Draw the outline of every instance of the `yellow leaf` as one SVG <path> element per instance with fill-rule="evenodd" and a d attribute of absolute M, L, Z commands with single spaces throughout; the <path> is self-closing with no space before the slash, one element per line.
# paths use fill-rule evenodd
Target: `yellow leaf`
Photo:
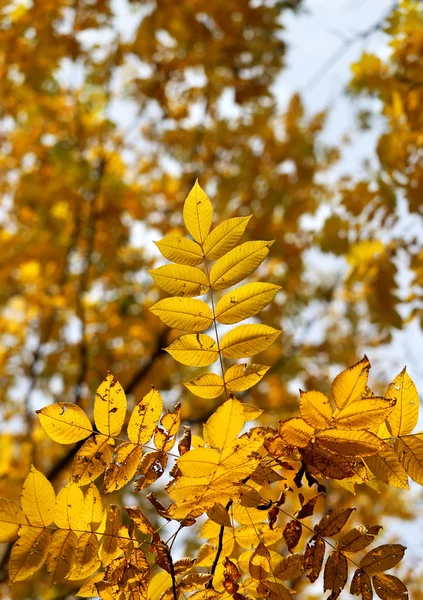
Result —
<path fill-rule="evenodd" d="M 317 433 L 316 440 L 316 444 L 326 449 L 345 456 L 365 456 L 377 453 L 383 446 L 383 442 L 375 435 L 366 431 L 331 429 Z"/>
<path fill-rule="evenodd" d="M 204 242 L 209 232 L 213 219 L 213 207 L 208 197 L 196 180 L 194 185 L 184 203 L 183 214 L 184 222 L 187 229 L 195 241 L 201 244 Z"/>
<path fill-rule="evenodd" d="M 337 407 L 341 410 L 343 408 L 360 397 L 366 388 L 368 377 L 368 373 L 370 368 L 370 364 L 366 356 L 361 361 L 341 372 L 333 381 L 332 388 L 333 397 Z"/>
<path fill-rule="evenodd" d="M 119 531 L 121 524 L 121 517 L 119 509 L 116 505 L 111 504 L 108 508 L 105 531 L 100 552 L 100 557 L 104 567 L 110 564 L 122 552 L 118 545 L 118 539 Z"/>
<path fill-rule="evenodd" d="M 394 450 L 398 457 L 401 464 L 409 476 L 417 483 L 423 486 L 423 436 L 419 433 L 418 435 L 410 436 L 397 439 L 394 446 Z"/>
<path fill-rule="evenodd" d="M 198 299 L 178 297 L 172 298 L 165 298 L 156 303 L 150 310 L 154 314 L 158 316 L 167 326 L 190 332 L 199 332 L 211 327 L 213 323 L 213 315 L 208 305 L 204 302 Z"/>
<path fill-rule="evenodd" d="M 83 514 L 84 502 L 84 496 L 82 491 L 79 486 L 72 482 L 69 482 L 59 493 L 56 499 L 55 514 L 54 521 L 59 528 L 64 529 L 72 529 L 77 530 L 82 528 L 81 523 L 81 518 Z"/>
<path fill-rule="evenodd" d="M 150 274 L 158 286 L 165 291 L 175 296 L 190 297 L 202 295 L 208 292 L 209 288 L 208 282 L 205 273 L 196 267 L 168 264 L 149 271 Z"/>
<path fill-rule="evenodd" d="M 184 384 L 192 393 L 202 398 L 212 399 L 221 395 L 225 389 L 223 379 L 219 375 L 212 373 L 204 373 Z"/>
<path fill-rule="evenodd" d="M 126 397 L 123 389 L 119 382 L 109 373 L 106 378 L 97 389 L 94 405 L 94 419 L 97 429 L 102 433 L 111 437 L 119 435 L 125 419 L 127 407 Z"/>
<path fill-rule="evenodd" d="M 149 583 L 147 596 L 148 600 L 159 600 L 160 596 L 172 585 L 171 575 L 165 571 L 160 571 L 151 578 Z"/>
<path fill-rule="evenodd" d="M 95 532 L 99 528 L 104 516 L 104 510 L 102 505 L 102 501 L 100 493 L 96 486 L 92 483 L 87 490 L 84 497 L 84 505 L 82 519 L 83 517 L 83 529 L 87 529 L 90 531 Z"/>
<path fill-rule="evenodd" d="M 221 450 L 232 443 L 241 431 L 244 425 L 245 421 L 243 406 L 236 398 L 232 397 L 221 405 L 210 417 L 204 427 L 207 437 L 209 445 Z"/>
<path fill-rule="evenodd" d="M 365 462 L 368 467 L 375 477 L 384 483 L 393 487 L 404 489 L 409 489 L 408 478 L 407 473 L 402 466 L 396 454 L 388 444 L 384 444 L 382 449 L 375 455 L 366 457 Z"/>
<path fill-rule="evenodd" d="M 24 580 L 28 578 L 42 567 L 46 559 L 51 540 L 51 535 L 47 529 L 29 528 L 25 528 L 25 531 L 13 546 L 9 563 L 9 578 L 11 583 Z"/>
<path fill-rule="evenodd" d="M 151 438 L 156 428 L 163 409 L 163 401 L 160 393 L 153 385 L 152 388 L 138 403 L 134 408 L 129 421 L 127 431 L 128 437 L 131 442 L 141 445 L 147 443 Z"/>
<path fill-rule="evenodd" d="M 384 544 L 368 552 L 361 560 L 360 567 L 369 574 L 372 575 L 388 570 L 392 568 L 401 561 L 404 555 L 406 548 L 399 544 Z"/>
<path fill-rule="evenodd" d="M 280 286 L 268 283 L 260 283 L 249 283 L 237 288 L 231 292 L 226 293 L 217 303 L 215 312 L 217 320 L 223 324 L 235 324 L 247 318 L 255 315 L 271 302 L 277 291 L 281 289 Z"/>
<path fill-rule="evenodd" d="M 22 490 L 21 501 L 22 510 L 32 525 L 37 525 L 47 527 L 53 522 L 55 509 L 55 493 L 51 484 L 44 475 L 40 472 L 32 465 L 31 470 L 29 474 L 24 482 Z"/>
<path fill-rule="evenodd" d="M 231 367 L 225 374 L 225 380 L 227 389 L 231 392 L 242 392 L 252 387 L 261 380 L 270 367 L 256 364 L 239 364 Z"/>
<path fill-rule="evenodd" d="M 249 564 L 249 571 L 252 577 L 257 580 L 261 581 L 267 579 L 272 570 L 271 563 L 270 553 L 264 544 L 260 541 L 258 545 L 254 551 L 251 557 Z"/>
<path fill-rule="evenodd" d="M 116 448 L 111 461 L 105 472 L 104 483 L 104 493 L 110 493 L 116 491 L 131 481 L 137 469 L 142 456 L 142 449 L 139 445 L 128 442 L 124 442 Z"/>
<path fill-rule="evenodd" d="M 244 232 L 252 215 L 245 217 L 236 217 L 224 221 L 211 231 L 205 240 L 203 247 L 205 256 L 209 261 L 213 261 L 224 255 L 236 245 Z"/>
<path fill-rule="evenodd" d="M 283 441 L 290 446 L 293 446 L 298 448 L 305 447 L 310 443 L 314 433 L 314 429 L 307 424 L 302 418 L 292 418 L 280 423 L 279 434 Z"/>
<path fill-rule="evenodd" d="M 75 561 L 75 554 L 78 541 L 77 535 L 72 531 L 58 529 L 53 535 L 46 563 L 50 581 L 52 583 L 65 579 L 69 573 Z"/>
<path fill-rule="evenodd" d="M 216 262 L 213 266 L 210 273 L 210 284 L 215 290 L 225 289 L 243 280 L 257 268 L 269 253 L 269 249 L 273 242 L 263 241 L 253 241 L 244 243 L 230 251 Z"/>
<path fill-rule="evenodd" d="M 93 575 L 90 579 L 86 581 L 76 594 L 76 596 L 87 598 L 96 597 L 98 596 L 98 592 L 95 584 L 102 581 L 104 576 L 104 572 L 100 572 L 102 573 L 97 573 Z"/>
<path fill-rule="evenodd" d="M 75 559 L 74 564 L 68 576 L 68 580 L 76 580 L 85 578 L 90 576 L 93 572 L 97 570 L 101 564 L 98 558 L 98 539 L 96 533 L 82 533 L 77 540 L 77 545 L 75 551 Z"/>
<path fill-rule="evenodd" d="M 97 434 L 88 439 L 77 453 L 74 459 L 72 467 L 72 480 L 79 485 L 83 486 L 94 480 L 103 473 L 113 454 L 112 444 L 114 443 L 112 439 L 104 435 Z"/>
<path fill-rule="evenodd" d="M 220 456 L 216 449 L 209 448 L 197 448 L 189 451 L 177 460 L 177 464 L 183 475 L 190 477 L 200 477 L 209 475 L 215 472 L 219 463 Z"/>
<path fill-rule="evenodd" d="M 193 366 L 207 366 L 215 362 L 219 358 L 218 349 L 215 341 L 209 335 L 199 333 L 197 334 L 190 334 L 182 336 L 176 340 L 165 349 L 173 358 L 184 365 Z"/>
<path fill-rule="evenodd" d="M 207 510 L 207 515 L 210 519 L 216 523 L 221 526 L 231 527 L 232 525 L 230 517 L 228 511 L 222 504 L 218 503 L 213 506 Z"/>
<path fill-rule="evenodd" d="M 204 260 L 202 251 L 199 245 L 191 240 L 178 236 L 167 236 L 155 243 L 163 256 L 173 262 L 184 265 L 196 266 Z"/>
<path fill-rule="evenodd" d="M 63 402 L 57 402 L 36 411 L 39 417 L 40 423 L 50 438 L 59 443 L 66 444 L 74 443 L 86 438 L 92 433 L 92 426 L 88 418 L 82 409 L 74 404 Z"/>
<path fill-rule="evenodd" d="M 401 436 L 406 435 L 412 431 L 417 424 L 419 412 L 419 399 L 416 387 L 414 383 L 404 368 L 388 387 L 385 394 L 385 398 L 396 398 L 396 403 L 394 408 L 387 420 L 387 426 L 393 436 Z"/>
<path fill-rule="evenodd" d="M 302 392 L 300 389 L 300 412 L 301 416 L 307 424 L 317 429 L 324 429 L 330 426 L 332 419 L 332 409 L 328 397 L 323 393 L 315 391 Z"/>
<path fill-rule="evenodd" d="M 9 542 L 17 536 L 19 526 L 28 523 L 21 509 L 8 499 L 0 498 L 0 543 Z"/>
<path fill-rule="evenodd" d="M 370 429 L 379 426 L 391 413 L 395 405 L 395 399 L 390 400 L 382 397 L 371 396 L 373 397 L 363 398 L 345 406 L 341 411 L 337 413 L 333 420 L 335 425 L 342 429 Z"/>
<path fill-rule="evenodd" d="M 238 527 L 234 532 L 237 543 L 243 548 L 249 549 L 257 547 L 260 541 L 267 545 L 271 545 L 282 538 L 282 530 L 278 527 L 274 527 L 272 531 L 266 522 L 265 524 L 245 525 Z"/>
<path fill-rule="evenodd" d="M 267 349 L 276 339 L 279 335 L 280 331 L 268 326 L 259 324 L 253 324 L 251 325 L 243 325 L 239 326 L 225 334 L 221 342 L 221 350 L 224 357 L 233 359 L 250 357 Z"/>

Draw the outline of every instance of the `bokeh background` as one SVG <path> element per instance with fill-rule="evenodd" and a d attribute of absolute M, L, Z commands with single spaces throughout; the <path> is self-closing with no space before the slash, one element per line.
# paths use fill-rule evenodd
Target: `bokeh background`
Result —
<path fill-rule="evenodd" d="M 154 384 L 170 405 L 182 401 L 184 422 L 200 427 L 219 402 L 194 398 L 181 383 L 194 376 L 162 351 L 173 336 L 148 309 L 161 297 L 146 270 L 161 262 L 153 242 L 170 233 L 182 234 L 182 204 L 197 176 L 209 195 L 220 219 L 254 213 L 245 239 L 276 239 L 269 258 L 256 276 L 283 287 L 261 320 L 283 330 L 282 339 L 257 360 L 274 366 L 248 400 L 265 409 L 263 423 L 273 425 L 298 411 L 298 388 L 329 391 L 332 377 L 367 353 L 373 366 L 370 381 L 373 391 L 380 394 L 404 365 L 418 386 L 423 386 L 423 220 L 423 4 L 416 0 L 199 0 L 0 0 L 0 495 L 17 500 L 31 461 L 59 487 L 68 475 L 74 450 L 51 442 L 40 427 L 34 411 L 57 400 L 77 403 L 90 414 L 94 391 L 109 370 L 120 380 L 132 404 Z M 336 483 L 331 486 L 332 503 L 358 506 L 357 519 L 370 524 L 384 518 L 387 540 L 397 539 L 410 547 L 405 561 L 411 573 L 404 573 L 413 599 L 421 598 L 422 495 L 416 488 L 408 492 L 359 486 L 357 498 Z M 0 598 L 73 598 L 71 583 L 50 588 L 42 577 L 7 588 L 7 547 L 2 547 Z M 124 497 L 131 504 L 144 501 L 125 488 Z M 300 600 L 322 597 L 304 589 Z"/>

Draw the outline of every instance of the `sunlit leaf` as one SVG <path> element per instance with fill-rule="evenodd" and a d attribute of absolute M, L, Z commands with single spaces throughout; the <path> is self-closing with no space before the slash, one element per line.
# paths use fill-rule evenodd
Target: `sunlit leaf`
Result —
<path fill-rule="evenodd" d="M 225 388 L 223 379 L 218 375 L 214 373 L 204 373 L 184 384 L 193 394 L 202 398 L 212 399 L 218 397 L 223 393 Z M 230 389 L 228 385 L 228 389 Z"/>
<path fill-rule="evenodd" d="M 13 546 L 9 563 L 9 575 L 10 583 L 25 580 L 41 568 L 46 560 L 51 541 L 51 537 L 50 533 L 47 529 L 39 528 L 27 528 L 24 533 Z"/>
<path fill-rule="evenodd" d="M 206 294 L 209 289 L 207 278 L 204 272 L 195 267 L 180 265 L 168 264 L 149 271 L 156 284 L 165 291 L 175 296 L 190 297 Z"/>
<path fill-rule="evenodd" d="M 370 364 L 366 356 L 361 361 L 341 372 L 334 380 L 332 386 L 332 391 L 334 400 L 339 410 L 358 399 L 364 391 L 367 384 L 368 374 L 370 368 Z"/>
<path fill-rule="evenodd" d="M 208 305 L 199 299 L 175 297 L 173 298 L 165 298 L 156 303 L 150 310 L 162 320 L 162 322 L 171 327 L 190 332 L 199 332 L 211 327 L 213 323 L 212 313 Z"/>
<path fill-rule="evenodd" d="M 41 424 L 50 438 L 59 443 L 66 444 L 74 443 L 86 438 L 92 433 L 92 426 L 90 421 L 82 409 L 74 404 L 63 402 L 58 402 L 49 405 L 37 411 L 38 416 Z"/>
<path fill-rule="evenodd" d="M 78 536 L 72 531 L 58 529 L 53 535 L 46 562 L 49 575 L 50 582 L 54 583 L 65 579 L 70 572 L 75 560 L 75 554 L 78 541 Z"/>
<path fill-rule="evenodd" d="M 280 333 L 280 331 L 268 326 L 259 324 L 253 324 L 251 325 L 243 325 L 239 326 L 225 334 L 221 341 L 220 347 L 224 357 L 233 359 L 250 357 L 265 350 L 276 340 Z"/>
<path fill-rule="evenodd" d="M 383 572 L 392 568 L 400 562 L 404 555 L 406 548 L 399 544 L 384 544 L 370 551 L 361 559 L 360 566 L 361 568 L 371 575 Z"/>
<path fill-rule="evenodd" d="M 195 335 L 191 334 L 182 336 L 176 340 L 165 349 L 176 361 L 189 366 L 207 366 L 215 362 L 218 358 L 218 350 L 216 342 L 209 335 L 199 333 Z"/>
<path fill-rule="evenodd" d="M 419 399 L 417 390 L 414 383 L 404 368 L 388 387 L 385 393 L 385 398 L 396 399 L 395 407 L 387 419 L 387 425 L 389 430 L 393 436 L 404 436 L 411 432 L 417 424 L 419 412 Z"/>
<path fill-rule="evenodd" d="M 383 446 L 383 442 L 375 435 L 367 431 L 331 429 L 320 432 L 316 436 L 316 443 L 324 448 L 340 454 L 344 456 L 366 456 L 376 454 Z"/>
<path fill-rule="evenodd" d="M 204 242 L 203 247 L 206 258 L 210 261 L 214 261 L 224 255 L 236 245 L 244 232 L 252 215 L 245 217 L 236 217 L 224 221 L 211 231 Z"/>
<path fill-rule="evenodd" d="M 341 429 L 370 429 L 379 426 L 391 413 L 395 405 L 395 400 L 381 397 L 372 396 L 358 400 L 344 407 L 334 418 L 334 424 Z"/>
<path fill-rule="evenodd" d="M 72 467 L 72 480 L 79 485 L 83 486 L 93 481 L 104 472 L 113 454 L 113 440 L 109 437 L 97 434 L 87 440 L 77 453 L 74 459 Z"/>
<path fill-rule="evenodd" d="M 215 312 L 217 320 L 223 324 L 233 324 L 255 315 L 271 302 L 280 287 L 276 285 L 268 283 L 248 283 L 227 293 L 218 301 Z"/>
<path fill-rule="evenodd" d="M 66 529 L 81 529 L 81 519 L 83 512 L 84 500 L 84 496 L 79 486 L 72 482 L 70 482 L 61 490 L 57 496 L 56 501 L 54 521 L 59 528 Z"/>
<path fill-rule="evenodd" d="M 215 290 L 225 289 L 243 280 L 255 270 L 266 257 L 273 242 L 261 241 L 254 241 L 250 242 L 246 242 L 235 248 L 219 259 L 213 266 L 210 273 L 210 284 Z"/>
<path fill-rule="evenodd" d="M 332 409 L 328 397 L 323 393 L 316 391 L 312 391 L 304 392 L 300 391 L 300 410 L 301 416 L 307 424 L 316 429 L 324 429 L 330 426 L 332 418 Z"/>
<path fill-rule="evenodd" d="M 254 364 L 239 364 L 233 366 L 226 371 L 225 376 L 225 381 L 227 389 L 231 392 L 242 392 L 252 387 L 260 381 L 266 373 L 270 367 Z"/>
<path fill-rule="evenodd" d="M 18 506 L 8 499 L 0 498 L 0 543 L 10 541 L 16 537 L 20 525 L 26 524 L 27 521 L 23 513 Z"/>
<path fill-rule="evenodd" d="M 183 214 L 184 222 L 187 229 L 196 242 L 203 243 L 209 232 L 213 218 L 213 207 L 208 197 L 199 184 L 197 180 L 188 195 L 184 203 Z"/>
<path fill-rule="evenodd" d="M 403 467 L 412 480 L 423 486 L 423 435 L 421 434 L 399 438 L 395 441 L 394 450 L 397 455 L 400 462 Z"/>
<path fill-rule="evenodd" d="M 167 236 L 155 243 L 163 256 L 173 262 L 184 265 L 196 266 L 204 260 L 202 251 L 200 246 L 191 240 L 178 236 Z"/>
<path fill-rule="evenodd" d="M 125 419 L 127 407 L 126 396 L 120 383 L 109 373 L 106 378 L 97 389 L 94 404 L 94 419 L 97 429 L 102 433 L 109 436 L 117 436 L 121 430 Z"/>
<path fill-rule="evenodd" d="M 105 472 L 104 481 L 104 493 L 110 493 L 116 491 L 131 481 L 137 469 L 142 456 L 142 449 L 140 445 L 129 442 L 125 442 L 117 446 L 115 450 L 111 461 Z"/>
<path fill-rule="evenodd" d="M 53 522 L 55 511 L 55 501 L 56 499 L 54 490 L 51 484 L 44 475 L 40 472 L 32 465 L 31 470 L 24 483 L 22 488 L 21 503 L 22 509 L 25 515 L 31 524 L 41 526 L 47 527 Z"/>

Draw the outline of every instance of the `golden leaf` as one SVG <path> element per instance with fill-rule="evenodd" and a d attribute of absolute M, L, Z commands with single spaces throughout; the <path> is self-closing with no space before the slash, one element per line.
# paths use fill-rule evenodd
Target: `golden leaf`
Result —
<path fill-rule="evenodd" d="M 137 404 L 134 408 L 129 421 L 127 431 L 128 437 L 131 442 L 141 445 L 147 443 L 151 438 L 156 428 L 163 409 L 163 401 L 160 393 L 153 385 L 152 388 Z"/>
<path fill-rule="evenodd" d="M 70 580 L 79 580 L 90 576 L 102 565 L 98 557 L 98 547 L 99 549 L 98 539 L 96 534 L 87 532 L 80 535 L 77 541 L 77 545 L 75 549 L 75 558 L 73 566 L 67 578 Z"/>
<path fill-rule="evenodd" d="M 221 503 L 217 503 L 207 510 L 207 516 L 213 521 L 221 526 L 231 527 L 232 525 L 230 517 L 228 511 Z"/>
<path fill-rule="evenodd" d="M 215 449 L 209 448 L 197 448 L 189 451 L 177 460 L 177 464 L 183 475 L 190 477 L 200 477 L 209 475 L 215 472 L 219 463 L 220 457 L 219 453 Z"/>
<path fill-rule="evenodd" d="M 312 391 L 304 392 L 300 390 L 300 413 L 305 422 L 310 426 L 317 429 L 325 429 L 330 426 L 332 418 L 332 409 L 328 397 L 323 393 L 316 391 Z"/>
<path fill-rule="evenodd" d="M 265 350 L 276 340 L 281 331 L 268 326 L 260 324 L 252 324 L 250 325 L 243 325 L 239 326 L 225 334 L 221 341 L 221 352 L 224 357 L 234 359 L 250 357 Z"/>
<path fill-rule="evenodd" d="M 18 581 L 22 581 L 28 578 L 42 567 L 47 557 L 48 550 L 51 542 L 51 535 L 47 529 L 27 528 L 13 546 L 9 563 L 9 577 L 10 583 L 14 583 Z"/>
<path fill-rule="evenodd" d="M 81 519 L 83 512 L 84 500 L 84 496 L 79 486 L 72 482 L 70 482 L 61 490 L 57 496 L 56 501 L 54 521 L 59 528 L 64 529 L 72 529 L 76 530 L 81 529 Z"/>
<path fill-rule="evenodd" d="M 151 578 L 149 583 L 148 590 L 148 600 L 159 600 L 163 592 L 171 586 L 172 582 L 171 575 L 165 571 L 160 571 Z"/>
<path fill-rule="evenodd" d="M 167 236 L 156 242 L 154 242 L 163 256 L 173 262 L 184 265 L 195 266 L 203 262 L 203 254 L 200 246 L 191 240 L 178 236 Z"/>
<path fill-rule="evenodd" d="M 122 488 L 126 484 L 131 481 L 137 469 L 142 456 L 142 449 L 139 445 L 128 442 L 124 442 L 115 449 L 112 459 L 106 470 L 104 480 L 104 493 L 110 493 Z"/>
<path fill-rule="evenodd" d="M 203 244 L 204 254 L 208 261 L 213 261 L 224 255 L 236 245 L 244 232 L 252 215 L 245 217 L 237 217 L 226 220 L 221 223 L 209 233 Z"/>
<path fill-rule="evenodd" d="M 274 577 L 283 580 L 290 580 L 299 578 L 305 570 L 305 556 L 302 554 L 295 553 L 287 556 L 283 558 L 275 568 L 273 572 Z"/>
<path fill-rule="evenodd" d="M 280 286 L 268 283 L 248 283 L 224 295 L 217 303 L 215 312 L 217 321 L 223 324 L 233 324 L 255 315 L 271 302 L 277 291 L 281 289 Z"/>
<path fill-rule="evenodd" d="M 404 368 L 388 387 L 385 394 L 385 398 L 396 399 L 396 403 L 394 408 L 387 420 L 387 425 L 392 436 L 404 436 L 411 432 L 417 424 L 419 412 L 419 399 L 416 387 L 414 383 Z"/>
<path fill-rule="evenodd" d="M 316 444 L 324 448 L 344 456 L 366 456 L 376 454 L 383 446 L 383 442 L 375 435 L 367 431 L 355 430 L 329 429 L 316 434 Z"/>
<path fill-rule="evenodd" d="M 158 316 L 167 326 L 190 332 L 200 332 L 211 327 L 213 323 L 213 318 L 211 310 L 208 305 L 199 299 L 178 297 L 172 298 L 165 298 L 156 303 L 150 310 L 154 314 Z"/>
<path fill-rule="evenodd" d="M 184 365 L 193 366 L 207 366 L 215 362 L 219 358 L 218 349 L 215 341 L 209 335 L 199 333 L 197 334 L 190 334 L 182 336 L 176 340 L 165 349 L 173 358 Z"/>
<path fill-rule="evenodd" d="M 229 368 L 225 374 L 225 381 L 228 391 L 233 392 L 242 392 L 252 387 L 260 381 L 269 369 L 271 367 L 255 364 L 238 364 Z"/>
<path fill-rule="evenodd" d="M 245 422 L 244 412 L 242 403 L 232 396 L 231 398 L 222 404 L 209 418 L 204 428 L 205 432 L 205 437 L 207 437 L 209 445 L 213 447 L 221 450 L 231 444 L 242 430 Z"/>
<path fill-rule="evenodd" d="M 223 392 L 225 388 L 223 380 L 220 376 L 214 373 L 204 373 L 184 384 L 193 394 L 202 398 L 211 399 L 219 397 Z"/>
<path fill-rule="evenodd" d="M 251 549 L 252 548 L 256 548 L 261 541 L 269 546 L 282 538 L 282 530 L 278 527 L 274 527 L 272 531 L 266 522 L 262 524 L 250 525 L 243 525 L 236 529 L 234 533 L 237 543 L 243 548 Z"/>
<path fill-rule="evenodd" d="M 252 577 L 257 580 L 261 581 L 267 579 L 272 570 L 271 565 L 270 552 L 262 542 L 260 542 L 254 551 L 251 557 L 249 565 L 249 571 Z"/>
<path fill-rule="evenodd" d="M 195 184 L 189 193 L 184 203 L 183 214 L 184 222 L 187 229 L 195 241 L 201 244 L 204 242 L 209 232 L 213 219 L 213 207 L 208 197 L 196 180 Z"/>
<path fill-rule="evenodd" d="M 51 484 L 44 475 L 40 472 L 32 465 L 31 470 L 24 482 L 21 497 L 21 504 L 23 512 L 31 524 L 45 527 L 50 526 L 54 519 L 56 497 L 54 490 Z"/>
<path fill-rule="evenodd" d="M 341 372 L 333 381 L 332 388 L 333 397 L 336 405 L 340 410 L 352 402 L 360 398 L 366 387 L 368 378 L 368 374 L 370 367 L 370 363 L 365 355 L 361 361 Z"/>
<path fill-rule="evenodd" d="M 261 263 L 266 257 L 273 242 L 263 241 L 253 241 L 244 243 L 230 251 L 218 260 L 213 266 L 210 272 L 210 284 L 215 290 L 225 289 L 240 282 L 253 272 Z"/>
<path fill-rule="evenodd" d="M 0 498 L 0 543 L 12 541 L 17 535 L 19 526 L 27 523 L 25 516 L 21 509 L 8 499 Z"/>
<path fill-rule="evenodd" d="M 59 529 L 53 534 L 46 562 L 49 578 L 51 583 L 55 583 L 61 581 L 67 577 L 71 570 L 75 561 L 75 555 L 78 538 L 76 534 L 72 531 Z"/>
<path fill-rule="evenodd" d="M 57 402 L 36 411 L 42 426 L 51 439 L 59 443 L 66 444 L 74 443 L 86 438 L 92 433 L 92 426 L 88 418 L 82 409 L 74 404 L 63 402 Z"/>
<path fill-rule="evenodd" d="M 423 434 L 417 434 L 417 435 L 400 438 L 397 439 L 394 446 L 394 450 L 397 455 L 400 462 L 411 479 L 423 486 Z"/>
<path fill-rule="evenodd" d="M 397 455 L 394 451 L 388 444 L 384 444 L 381 450 L 375 455 L 366 457 L 365 462 L 368 467 L 375 477 L 384 483 L 393 487 L 404 489 L 409 489 L 408 478 L 406 471 L 401 464 Z"/>
<path fill-rule="evenodd" d="M 104 510 L 102 505 L 102 501 L 100 493 L 96 486 L 92 482 L 87 490 L 84 497 L 84 505 L 82 519 L 83 517 L 83 529 L 87 529 L 92 532 L 96 532 L 102 522 L 104 514 Z"/>
<path fill-rule="evenodd" d="M 301 418 L 290 418 L 286 421 L 280 422 L 279 433 L 282 440 L 288 445 L 300 448 L 306 447 L 311 441 L 314 435 L 314 429 Z"/>
<path fill-rule="evenodd" d="M 341 411 L 337 413 L 333 420 L 335 425 L 341 429 L 370 429 L 379 426 L 391 414 L 395 404 L 395 399 L 386 399 L 383 397 L 372 396 L 363 398 L 345 406 Z"/>
<path fill-rule="evenodd" d="M 94 419 L 97 429 L 102 433 L 111 437 L 119 435 L 125 419 L 127 407 L 126 396 L 122 387 L 119 382 L 115 379 L 113 375 L 108 374 L 105 381 L 103 381 L 97 389 L 94 405 Z"/>
<path fill-rule="evenodd" d="M 116 505 L 112 504 L 108 507 L 106 525 L 102 545 L 100 551 L 100 557 L 104 567 L 107 567 L 115 558 L 121 554 L 121 550 L 118 545 L 118 538 L 117 538 L 121 524 L 121 517 L 119 509 Z"/>
<path fill-rule="evenodd" d="M 202 295 L 208 292 L 209 286 L 205 273 L 198 268 L 184 265 L 167 264 L 149 271 L 150 274 L 158 286 L 165 291 L 175 296 L 190 297 Z"/>
<path fill-rule="evenodd" d="M 99 595 L 96 587 L 96 583 L 101 582 L 104 576 L 104 572 L 100 573 L 95 573 L 90 579 L 86 581 L 76 594 L 77 596 L 85 598 L 89 598 Z"/>
<path fill-rule="evenodd" d="M 112 444 L 115 444 L 112 438 L 97 434 L 87 440 L 77 453 L 74 459 L 72 467 L 72 480 L 80 486 L 86 485 L 103 473 L 113 454 Z"/>

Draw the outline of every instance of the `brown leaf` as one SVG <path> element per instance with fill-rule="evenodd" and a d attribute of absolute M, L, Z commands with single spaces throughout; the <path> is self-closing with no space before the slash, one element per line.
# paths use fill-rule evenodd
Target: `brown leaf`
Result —
<path fill-rule="evenodd" d="M 286 524 L 283 532 L 283 536 L 287 545 L 289 551 L 291 552 L 296 547 L 300 540 L 302 532 L 302 526 L 300 522 L 295 519 Z"/>
<path fill-rule="evenodd" d="M 340 532 L 349 518 L 351 514 L 355 509 L 353 508 L 347 508 L 345 509 L 330 509 L 314 528 L 315 532 L 323 536 L 333 536 Z"/>
<path fill-rule="evenodd" d="M 191 430 L 190 426 L 184 426 L 184 432 L 183 436 L 179 442 L 178 445 L 178 451 L 180 455 L 181 456 L 190 450 L 191 444 Z"/>
<path fill-rule="evenodd" d="M 385 544 L 387 545 L 382 545 L 368 552 L 362 559 L 360 563 L 361 568 L 371 575 L 389 570 L 401 561 L 407 548 L 399 544 Z"/>
<path fill-rule="evenodd" d="M 330 554 L 325 566 L 324 575 L 324 591 L 333 590 L 328 600 L 335 600 L 339 596 L 347 581 L 348 577 L 348 563 L 346 558 L 342 553 L 335 551 Z"/>
<path fill-rule="evenodd" d="M 222 526 L 231 527 L 231 520 L 228 511 L 222 504 L 218 503 L 213 506 L 207 510 L 206 514 L 212 521 Z"/>
<path fill-rule="evenodd" d="M 271 571 L 271 567 L 270 552 L 261 541 L 251 557 L 249 564 L 249 571 L 252 577 L 257 580 L 261 581 L 267 579 Z"/>
<path fill-rule="evenodd" d="M 369 529 L 363 525 L 358 525 L 351 530 L 340 538 L 337 543 L 337 549 L 345 553 L 354 553 L 359 551 L 363 549 L 369 545 L 374 539 L 374 534 L 369 533 Z"/>
<path fill-rule="evenodd" d="M 290 580 L 299 578 L 305 570 L 305 555 L 296 553 L 284 557 L 282 561 L 277 564 L 273 571 L 273 575 L 277 578 L 283 580 Z"/>
<path fill-rule="evenodd" d="M 409 597 L 407 589 L 400 579 L 394 576 L 384 574 L 382 575 L 375 575 L 373 578 L 373 583 L 376 594 L 383 600 L 408 600 Z"/>
<path fill-rule="evenodd" d="M 373 594 L 371 582 L 369 575 L 360 569 L 357 569 L 354 574 L 353 578 L 351 582 L 350 593 L 353 595 L 362 596 L 362 600 L 373 600 Z"/>
<path fill-rule="evenodd" d="M 308 576 L 311 583 L 317 580 L 320 574 L 323 564 L 326 546 L 325 541 L 321 537 L 317 536 L 313 536 L 306 546 L 305 555 L 305 570 L 311 570 Z"/>
<path fill-rule="evenodd" d="M 317 495 L 306 502 L 298 512 L 296 516 L 298 519 L 302 519 L 313 515 L 315 506 L 317 501 L 321 496 L 322 495 Z"/>

